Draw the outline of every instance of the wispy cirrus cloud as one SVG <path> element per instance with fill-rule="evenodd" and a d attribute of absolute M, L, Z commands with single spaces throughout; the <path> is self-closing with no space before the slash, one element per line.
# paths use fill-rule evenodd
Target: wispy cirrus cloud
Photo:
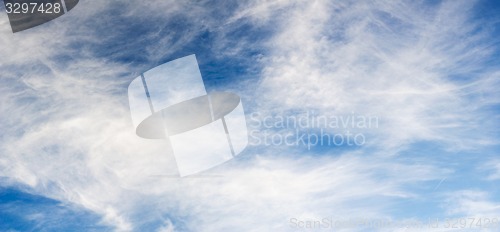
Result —
<path fill-rule="evenodd" d="M 398 200 L 424 198 L 426 190 L 432 190 L 438 181 L 456 171 L 427 157 L 392 158 L 415 142 L 430 141 L 446 145 L 450 150 L 479 149 L 485 145 L 496 144 L 495 129 L 498 122 L 485 108 L 498 104 L 498 67 L 485 65 L 497 49 L 482 21 L 472 21 L 473 2 L 443 2 L 431 6 L 422 3 L 348 2 L 307 1 L 291 3 L 284 1 L 257 1 L 231 6 L 210 7 L 213 2 L 189 3 L 158 1 L 127 3 L 109 1 L 96 3 L 83 2 L 69 14 L 39 28 L 12 35 L 9 28 L 1 30 L 0 42 L 7 45 L 0 53 L 1 57 L 9 57 L 0 63 L 2 82 L 1 112 L 0 175 L 31 187 L 35 193 L 84 207 L 103 216 L 103 223 L 122 230 L 236 231 L 291 230 L 288 218 L 357 217 L 378 217 L 399 218 L 390 210 L 401 206 Z M 261 68 L 258 77 L 239 80 L 242 85 L 259 80 L 257 91 L 236 88 L 245 99 L 248 112 L 277 112 L 298 109 L 313 109 L 319 113 L 377 115 L 382 123 L 377 131 L 367 131 L 369 144 L 354 151 L 343 152 L 333 149 L 320 157 L 315 153 L 272 147 L 252 153 L 209 172 L 216 177 L 178 179 L 170 177 L 174 168 L 165 143 L 138 138 L 133 132 L 126 100 L 126 86 L 135 74 L 177 55 L 199 50 L 213 52 L 217 59 L 236 58 L 252 68 Z M 246 25 L 262 29 L 268 33 L 255 41 L 248 35 L 236 36 Z M 262 49 L 261 53 L 247 57 L 238 57 L 252 46 Z M 495 206 L 495 201 L 479 200 L 486 210 Z M 460 199 L 464 206 L 460 212 L 466 212 L 470 194 Z M 206 42 L 207 46 L 189 47 L 194 43 Z M 415 185 L 423 185 L 424 192 L 414 190 Z M 440 191 L 454 192 L 441 186 Z"/>
<path fill-rule="evenodd" d="M 449 199 L 447 202 L 450 206 L 448 210 L 449 215 L 468 216 L 479 218 L 494 218 L 498 216 L 500 212 L 500 202 L 494 201 L 490 193 L 484 191 L 474 190 L 465 190 L 459 191 L 450 194 Z"/>
<path fill-rule="evenodd" d="M 498 69 L 487 65 L 498 51 L 482 21 L 471 21 L 474 2 L 441 2 L 429 7 L 418 3 L 339 3 L 318 1 L 310 4 L 304 2 L 286 14 L 291 16 L 282 22 L 279 33 L 269 43 L 271 55 L 267 57 L 261 84 L 264 98 L 279 109 L 301 108 L 305 106 L 325 112 L 334 112 L 339 115 L 354 112 L 361 115 L 376 115 L 383 121 L 373 141 L 385 150 L 397 148 L 421 140 L 439 141 L 460 149 L 479 145 L 495 144 L 494 131 L 485 129 L 497 125 L 496 119 L 482 109 L 499 103 L 494 86 L 498 86 Z M 482 99 L 479 95 L 490 96 Z"/>

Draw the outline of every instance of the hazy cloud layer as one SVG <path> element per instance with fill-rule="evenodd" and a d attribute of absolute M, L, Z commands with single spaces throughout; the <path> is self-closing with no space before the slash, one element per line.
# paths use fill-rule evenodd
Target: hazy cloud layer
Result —
<path fill-rule="evenodd" d="M 302 1 L 291 3 L 287 1 L 257 1 L 232 5 L 202 1 L 195 4 L 175 1 L 151 1 L 128 3 L 117 1 L 94 2 L 82 1 L 74 10 L 57 20 L 25 32 L 12 34 L 5 17 L 0 18 L 1 69 L 0 102 L 0 176 L 8 178 L 10 184 L 30 187 L 33 193 L 83 207 L 103 216 L 103 223 L 122 231 L 142 229 L 164 231 L 289 231 L 289 218 L 312 219 L 327 217 L 345 217 L 402 218 L 392 209 L 404 206 L 404 200 L 425 198 L 429 191 L 436 189 L 443 194 L 435 197 L 444 203 L 433 209 L 443 214 L 491 216 L 499 213 L 499 203 L 486 190 L 448 189 L 436 186 L 443 177 L 452 175 L 458 170 L 432 159 L 432 155 L 395 158 L 417 142 L 434 142 L 453 152 L 478 150 L 498 144 L 498 116 L 487 109 L 499 104 L 499 68 L 489 64 L 498 51 L 489 32 L 489 22 L 472 21 L 474 2 L 446 1 L 432 6 L 416 3 Z M 141 139 L 134 134 L 127 103 L 126 86 L 137 74 L 164 61 L 196 52 L 191 43 L 203 43 L 203 32 L 212 35 L 204 48 L 217 60 L 234 59 L 253 70 L 258 68 L 258 76 L 239 78 L 235 88 L 246 100 L 247 113 L 260 112 L 272 113 L 306 109 L 321 113 L 371 115 L 380 117 L 380 128 L 363 132 L 368 135 L 366 145 L 350 151 L 329 150 L 321 155 L 294 148 L 272 147 L 250 150 L 239 158 L 209 172 L 205 177 L 180 179 L 172 177 L 174 167 L 166 144 L 161 141 Z M 236 36 L 246 26 L 261 29 L 262 37 Z M 493 165 L 488 181 L 498 181 L 498 165 Z M 238 57 L 250 49 L 258 53 L 244 58 Z M 257 82 L 257 91 L 244 88 L 251 82 Z M 446 202 L 455 202 L 451 208 Z"/>

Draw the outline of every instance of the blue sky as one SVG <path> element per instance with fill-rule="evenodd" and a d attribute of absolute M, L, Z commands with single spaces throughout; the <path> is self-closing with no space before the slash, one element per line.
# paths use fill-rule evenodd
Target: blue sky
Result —
<path fill-rule="evenodd" d="M 455 218 L 500 218 L 500 119 L 500 66 L 497 61 L 500 56 L 500 4 L 496 1 L 414 1 L 397 2 L 375 1 L 248 1 L 239 3 L 215 1 L 82 1 L 69 13 L 46 24 L 15 34 L 11 32 L 6 14 L 0 17 L 0 116 L 0 231 L 307 231 L 291 225 L 290 218 L 311 222 L 324 218 L 347 219 L 365 218 L 401 221 Z M 206 172 L 219 178 L 171 178 L 172 163 L 166 157 L 164 144 L 160 141 L 142 139 L 135 135 L 128 106 L 127 86 L 139 74 L 157 65 L 195 53 L 208 91 L 232 91 L 241 96 L 248 123 L 256 113 L 260 119 L 282 116 L 298 117 L 306 112 L 339 118 L 351 115 L 378 118 L 379 126 L 371 128 L 327 127 L 323 128 L 263 127 L 248 125 L 251 132 L 282 136 L 292 133 L 345 135 L 346 130 L 364 136 L 365 142 L 359 145 L 320 145 L 252 144 L 237 158 Z M 340 231 L 423 231 L 416 229 L 355 227 Z M 442 229 L 433 231 L 468 231 Z"/>

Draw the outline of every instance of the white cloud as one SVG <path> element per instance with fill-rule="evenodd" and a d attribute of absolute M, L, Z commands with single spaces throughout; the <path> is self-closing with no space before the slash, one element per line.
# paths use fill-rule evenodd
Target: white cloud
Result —
<path fill-rule="evenodd" d="M 479 91 L 486 96 L 497 96 L 498 73 L 486 69 L 482 77 L 466 84 L 455 83 L 447 74 L 451 70 L 463 74 L 476 71 L 481 61 L 491 51 L 485 46 L 473 44 L 485 41 L 483 35 L 467 36 L 476 27 L 467 22 L 467 12 L 458 9 L 470 9 L 469 3 L 447 2 L 436 10 L 398 3 L 332 3 L 327 1 L 299 2 L 261 1 L 249 4 L 229 18 L 232 24 L 250 22 L 264 25 L 271 20 L 275 23 L 276 35 L 265 42 L 271 53 L 261 58 L 263 69 L 258 98 L 252 104 L 258 105 L 257 110 L 289 110 L 307 106 L 325 113 L 378 115 L 385 123 L 372 135 L 374 146 L 355 152 L 318 157 L 313 154 L 273 149 L 236 160 L 208 173 L 221 176 L 177 179 L 172 177 L 173 164 L 166 145 L 160 141 L 144 140 L 134 135 L 126 100 L 126 84 L 131 78 L 116 79 L 134 68 L 103 58 L 97 58 L 83 47 L 68 66 L 62 67 L 54 56 L 65 53 L 64 48 L 73 42 L 98 43 L 103 37 L 85 34 L 94 26 L 83 21 L 110 17 L 106 11 L 112 3 L 82 3 L 67 15 L 51 24 L 17 35 L 2 27 L 0 33 L 0 43 L 9 45 L 0 51 L 0 57 L 10 57 L 0 64 L 2 81 L 9 84 L 0 86 L 1 98 L 0 175 L 30 186 L 38 193 L 55 199 L 80 205 L 102 215 L 104 222 L 124 231 L 139 227 L 145 221 L 157 219 L 166 222 L 161 230 L 172 231 L 176 222 L 194 231 L 240 231 L 289 230 L 289 218 L 348 217 L 391 217 L 389 210 L 394 204 L 393 200 L 417 197 L 418 193 L 407 190 L 405 186 L 432 180 L 450 171 L 430 165 L 410 164 L 374 155 L 368 150 L 373 147 L 385 154 L 391 154 L 414 141 L 435 140 L 458 144 L 464 148 L 495 142 L 470 130 L 489 123 L 482 122 L 481 106 L 499 103 L 490 97 L 475 99 Z M 144 8 L 128 5 L 123 14 L 129 17 L 148 18 L 177 13 L 181 6 L 162 1 L 159 5 L 146 1 L 137 4 Z M 144 49 L 153 63 L 189 41 L 193 32 L 178 39 L 166 38 Z M 483 201 L 481 207 L 467 203 L 471 198 L 466 195 L 459 210 L 473 209 L 496 210 L 491 202 Z M 188 5 L 194 22 L 204 20 L 204 16 L 215 11 Z M 217 20 L 209 19 L 196 29 L 215 27 Z M 179 220 L 164 220 L 164 214 L 175 215 Z M 238 47 L 226 54 L 234 54 L 245 48 Z M 72 27 L 75 22 L 83 22 L 80 26 Z M 453 36 L 461 36 L 461 43 Z M 0 26 L 6 26 L 4 17 Z"/>
<path fill-rule="evenodd" d="M 488 173 L 487 180 L 493 181 L 498 180 L 500 180 L 500 160 L 496 159 L 491 159 L 484 165 L 479 169 L 484 170 Z"/>
<path fill-rule="evenodd" d="M 165 225 L 158 230 L 158 232 L 173 232 L 175 231 L 175 227 L 172 223 L 171 221 L 166 221 Z"/>
<path fill-rule="evenodd" d="M 483 129 L 494 125 L 496 121 L 483 114 L 480 108 L 499 102 L 475 98 L 479 94 L 487 94 L 489 99 L 498 99 L 498 95 L 492 86 L 498 87 L 498 72 L 485 68 L 482 64 L 494 50 L 488 41 L 489 35 L 485 32 L 474 33 L 479 24 L 469 22 L 470 12 L 473 6 L 472 2 L 444 2 L 432 8 L 405 3 L 337 3 L 321 1 L 296 4 L 279 27 L 280 32 L 268 43 L 272 55 L 262 60 L 265 64 L 261 85 L 264 90 L 261 95 L 267 109 L 270 105 L 278 110 L 303 108 L 307 106 L 325 113 L 346 114 L 353 112 L 360 115 L 375 115 L 381 118 L 381 125 L 374 139 L 374 144 L 388 154 L 414 142 L 430 140 L 444 142 L 457 149 L 471 148 L 481 144 L 496 144 L 489 131 Z M 456 75 L 463 75 L 473 81 L 461 84 Z"/>
<path fill-rule="evenodd" d="M 491 194 L 487 192 L 475 190 L 464 190 L 455 192 L 449 194 L 447 202 L 443 205 L 447 210 L 450 215 L 459 216 L 468 216 L 472 217 L 481 218 L 480 217 L 493 219 L 494 218 L 498 219 L 498 215 L 500 215 L 500 202 L 498 202 L 491 200 Z"/>

